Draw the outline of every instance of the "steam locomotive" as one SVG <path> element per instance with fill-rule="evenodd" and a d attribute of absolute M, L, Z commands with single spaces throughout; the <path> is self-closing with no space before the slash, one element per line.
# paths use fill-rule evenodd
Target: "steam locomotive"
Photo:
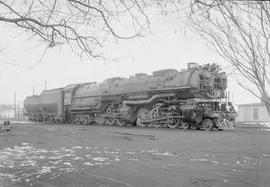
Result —
<path fill-rule="evenodd" d="M 95 123 L 101 125 L 115 125 L 124 126 L 128 124 L 135 126 L 145 127 L 150 126 L 155 127 L 184 128 L 184 129 L 193 128 L 209 130 L 218 129 L 222 129 L 230 127 L 235 119 L 235 111 L 232 104 L 228 101 L 226 92 L 227 84 L 227 80 L 226 73 L 221 71 L 220 67 L 216 64 L 199 65 L 196 63 L 189 63 L 187 69 L 179 71 L 175 69 L 169 69 L 154 71 L 151 76 L 144 73 L 138 73 L 128 78 L 116 77 L 107 79 L 100 83 L 93 82 L 69 85 L 65 87 L 51 90 L 45 90 L 39 95 L 34 95 L 26 98 L 24 102 L 25 110 L 29 120 L 37 122 L 52 122 L 81 124 L 85 125 Z"/>

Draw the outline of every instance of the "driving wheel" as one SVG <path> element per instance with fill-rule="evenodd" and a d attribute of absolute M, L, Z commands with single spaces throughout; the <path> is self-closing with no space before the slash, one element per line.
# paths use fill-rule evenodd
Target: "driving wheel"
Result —
<path fill-rule="evenodd" d="M 141 121 L 143 121 L 143 120 L 148 118 L 149 112 L 150 111 L 146 108 L 140 108 L 138 112 L 137 113 L 137 118 L 136 122 L 137 126 L 142 127 L 146 127 L 149 125 L 146 123 Z"/>

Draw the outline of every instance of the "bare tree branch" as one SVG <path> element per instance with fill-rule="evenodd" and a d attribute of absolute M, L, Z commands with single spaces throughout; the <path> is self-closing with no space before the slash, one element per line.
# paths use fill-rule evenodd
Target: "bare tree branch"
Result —
<path fill-rule="evenodd" d="M 0 22 L 9 24 L 27 31 L 31 35 L 31 39 L 35 39 L 43 41 L 50 47 L 66 44 L 79 49 L 78 53 L 82 55 L 87 55 L 91 57 L 100 58 L 102 57 L 101 52 L 104 41 L 112 39 L 116 40 L 131 39 L 135 37 L 142 36 L 150 23 L 148 17 L 144 11 L 144 0 L 108 0 L 104 1 L 100 0 L 48 0 L 44 1 L 38 0 L 32 0 L 18 1 L 8 0 L 2 1 L 0 0 Z"/>
<path fill-rule="evenodd" d="M 237 73 L 241 74 L 243 81 L 237 80 L 240 86 L 244 88 L 254 95 L 262 100 L 266 104 L 269 114 L 270 114 L 270 50 L 269 42 L 270 38 L 270 2 L 264 1 L 231 1 L 209 0 L 192 0 L 191 3 L 190 25 L 193 31 L 198 33 L 216 50 L 218 54 L 235 67 Z M 244 82 L 250 84 L 242 84 Z M 255 86 L 256 90 L 253 89 Z"/>

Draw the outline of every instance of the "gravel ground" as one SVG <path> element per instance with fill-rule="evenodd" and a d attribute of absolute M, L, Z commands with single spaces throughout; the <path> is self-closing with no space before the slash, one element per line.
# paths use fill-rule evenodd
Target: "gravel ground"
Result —
<path fill-rule="evenodd" d="M 12 131 L 0 133 L 0 186 L 6 187 L 23 186 L 50 187 L 80 187 L 88 186 L 99 187 L 137 187 L 152 186 L 156 187 L 223 186 L 261 186 L 270 187 L 270 131 L 258 129 L 238 129 L 223 131 L 207 132 L 199 130 L 183 130 L 144 128 L 133 127 L 99 126 L 95 125 L 89 126 L 82 126 L 59 124 L 26 124 L 12 124 Z"/>

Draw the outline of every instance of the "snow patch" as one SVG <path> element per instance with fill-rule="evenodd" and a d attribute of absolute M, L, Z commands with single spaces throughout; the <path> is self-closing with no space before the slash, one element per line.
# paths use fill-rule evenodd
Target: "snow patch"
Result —
<path fill-rule="evenodd" d="M 90 166 L 95 165 L 89 162 L 85 162 L 84 165 L 92 165 Z"/>
<path fill-rule="evenodd" d="M 201 158 L 197 159 L 190 159 L 190 161 L 193 161 L 206 162 L 210 160 L 204 158 Z"/>
<path fill-rule="evenodd" d="M 51 169 L 55 169 L 57 167 L 51 166 L 52 167 L 46 166 L 44 166 L 40 169 L 42 170 L 37 171 L 37 172 L 39 175 L 49 173 L 51 172 Z"/>
<path fill-rule="evenodd" d="M 82 147 L 80 146 L 76 146 L 72 147 L 72 149 L 82 149 Z"/>
<path fill-rule="evenodd" d="M 132 155 L 136 153 L 134 152 L 125 152 L 125 154 L 131 154 Z"/>
<path fill-rule="evenodd" d="M 80 157 L 77 157 L 73 158 L 73 160 L 82 160 L 82 158 Z"/>
<path fill-rule="evenodd" d="M 14 176 L 16 175 L 12 174 L 4 173 L 0 173 L 0 177 L 6 177 L 11 179 L 16 177 Z"/>
<path fill-rule="evenodd" d="M 163 153 L 156 152 L 152 153 L 152 154 L 164 156 L 175 157 L 176 155 L 171 153 L 167 151 L 166 151 Z"/>
<path fill-rule="evenodd" d="M 106 160 L 108 160 L 108 158 L 100 157 L 93 157 L 95 158 L 91 158 L 96 161 L 102 162 Z"/>
<path fill-rule="evenodd" d="M 118 156 L 116 156 L 114 160 L 115 161 L 120 161 L 120 160 Z"/>
<path fill-rule="evenodd" d="M 66 165 L 71 166 L 73 165 L 69 162 L 64 162 L 63 165 Z"/>

